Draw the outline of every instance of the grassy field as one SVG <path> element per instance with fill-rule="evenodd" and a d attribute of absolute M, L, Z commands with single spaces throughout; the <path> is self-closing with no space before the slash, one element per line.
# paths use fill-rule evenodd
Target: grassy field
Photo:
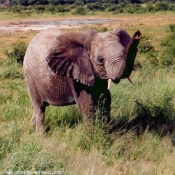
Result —
<path fill-rule="evenodd" d="M 98 122 L 95 126 L 81 120 L 81 116 L 76 106 L 62 107 L 48 107 L 46 114 L 46 125 L 50 127 L 50 131 L 44 136 L 33 132 L 30 123 L 32 111 L 26 86 L 24 81 L 22 67 L 14 62 L 9 62 L 6 53 L 11 51 L 13 47 L 13 43 L 23 42 L 27 44 L 34 36 L 39 31 L 28 31 L 24 32 L 20 31 L 12 32 L 4 31 L 0 33 L 0 122 L 0 174 L 21 173 L 40 174 L 49 173 L 65 175 L 175 175 L 175 135 L 174 131 L 175 123 L 175 69 L 174 64 L 166 65 L 161 62 L 162 54 L 167 47 L 162 47 L 161 44 L 170 34 L 170 25 L 175 24 L 174 12 L 142 14 L 115 14 L 98 12 L 96 15 L 83 16 L 63 15 L 61 16 L 48 14 L 38 15 L 34 14 L 28 17 L 23 18 L 23 20 L 31 20 L 88 18 L 88 19 L 101 18 L 117 20 L 125 18 L 125 22 L 97 24 L 84 26 L 78 29 L 64 29 L 65 32 L 90 28 L 96 29 L 100 31 L 106 29 L 110 30 L 117 27 L 122 27 L 131 35 L 138 29 L 143 33 L 143 39 L 141 43 L 140 51 L 137 56 L 136 69 L 131 76 L 135 83 L 133 87 L 127 80 L 123 80 L 117 85 L 112 84 L 111 90 L 112 98 L 112 118 L 114 122 L 113 132 L 107 134 L 103 129 L 102 124 Z M 13 14 L 1 12 L 0 23 L 4 23 L 4 18 L 9 22 L 22 20 L 20 14 L 14 17 Z M 145 50 L 148 48 L 150 51 Z"/>

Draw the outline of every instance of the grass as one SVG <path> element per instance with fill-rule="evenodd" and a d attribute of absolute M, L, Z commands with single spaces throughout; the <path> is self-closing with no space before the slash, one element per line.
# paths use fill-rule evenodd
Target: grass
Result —
<path fill-rule="evenodd" d="M 23 42 L 28 43 L 37 32 L 32 31 L 24 32 L 6 32 L 0 33 L 1 38 L 0 45 L 0 71 L 2 76 L 0 80 L 0 126 L 1 130 L 0 135 L 0 173 L 7 174 L 11 172 L 21 172 L 28 171 L 34 174 L 35 171 L 42 173 L 51 172 L 66 175 L 114 175 L 118 174 L 125 175 L 133 175 L 137 174 L 144 175 L 171 175 L 175 174 L 175 149 L 174 145 L 175 139 L 174 131 L 175 121 L 175 80 L 174 75 L 175 71 L 173 67 L 164 67 L 151 65 L 145 54 L 138 54 L 137 59 L 143 67 L 135 70 L 131 76 L 135 83 L 133 87 L 127 80 L 123 80 L 117 85 L 112 84 L 111 88 L 112 100 L 112 117 L 114 121 L 111 134 L 105 132 L 102 125 L 98 122 L 95 126 L 81 120 L 81 116 L 76 106 L 62 107 L 48 107 L 46 113 L 46 125 L 50 127 L 50 131 L 44 136 L 33 132 L 30 125 L 30 121 L 32 114 L 32 110 L 23 76 L 18 77 L 18 72 L 22 74 L 22 66 L 3 64 L 6 60 L 5 50 L 11 50 L 11 44 L 18 42 Z M 128 19 L 125 23 L 92 25 L 88 25 L 84 28 L 94 28 L 100 30 L 105 28 L 110 29 L 117 27 L 123 27 L 131 34 L 138 29 L 145 35 L 151 38 L 153 44 L 156 50 L 161 53 L 160 43 L 162 38 L 166 37 L 168 33 L 168 26 L 173 23 L 172 11 L 165 14 L 161 13 L 138 15 L 131 15 L 123 14 L 123 19 Z M 116 15 L 107 14 L 107 18 L 116 19 L 122 18 L 121 14 Z M 80 16 L 77 18 L 98 18 L 98 16 Z M 5 76 L 4 71 L 11 72 L 16 76 Z M 57 18 L 51 15 L 50 19 Z M 14 21 L 19 19 L 15 17 Z M 28 17 L 32 20 L 33 17 Z"/>

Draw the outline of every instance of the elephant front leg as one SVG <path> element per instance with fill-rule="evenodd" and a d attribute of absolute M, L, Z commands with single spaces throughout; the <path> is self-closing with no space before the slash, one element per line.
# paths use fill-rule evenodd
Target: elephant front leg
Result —
<path fill-rule="evenodd" d="M 110 121 L 111 100 L 110 92 L 108 90 L 102 93 L 96 94 L 92 94 L 94 93 L 87 90 L 83 89 L 76 93 L 75 92 L 75 97 L 74 95 L 76 101 L 83 116 L 83 118 L 84 120 L 89 119 L 93 121 L 96 119 L 100 119 L 99 120 L 104 122 L 107 123 Z"/>
<path fill-rule="evenodd" d="M 98 117 L 99 119 L 103 121 L 108 122 L 110 121 L 110 117 L 111 101 L 111 96 L 109 91 L 107 88 L 107 81 L 105 80 L 99 80 L 93 87 L 89 87 L 81 84 L 74 81 L 69 81 L 69 84 L 72 90 L 73 95 L 76 102 L 77 103 L 82 115 L 83 115 L 83 119 L 85 120 L 87 119 L 94 120 Z"/>
<path fill-rule="evenodd" d="M 104 123 L 109 123 L 110 121 L 111 103 L 111 98 L 110 93 L 111 92 L 107 91 L 103 93 L 102 93 L 97 97 L 89 92 L 83 91 L 80 95 L 78 99 L 78 105 L 80 109 L 84 119 L 89 119 L 93 121 L 97 120 L 96 119 L 101 121 Z"/>
<path fill-rule="evenodd" d="M 80 92 L 79 96 L 75 95 L 75 98 L 77 103 L 82 115 L 84 121 L 85 120 L 93 120 L 96 109 L 95 108 L 95 104 L 93 100 L 92 95 L 86 92 L 87 91 L 83 91 L 81 92 Z"/>

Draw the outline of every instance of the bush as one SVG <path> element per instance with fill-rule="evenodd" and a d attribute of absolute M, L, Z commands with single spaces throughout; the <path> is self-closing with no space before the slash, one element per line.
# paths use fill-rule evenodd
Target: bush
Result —
<path fill-rule="evenodd" d="M 137 100 L 135 101 L 137 109 L 136 108 L 137 112 L 136 118 L 134 118 L 132 119 L 130 124 L 129 125 L 137 126 L 137 130 L 138 134 L 144 133 L 143 132 L 147 129 L 149 129 L 151 131 L 156 131 L 159 135 L 168 134 L 164 132 L 168 132 L 168 128 L 170 130 L 169 125 L 171 124 L 175 110 L 174 108 L 172 94 L 168 93 L 170 92 L 165 92 L 162 97 L 161 97 L 152 102 L 153 101 L 149 100 L 146 102 L 145 103 Z M 169 127 L 165 128 L 166 124 Z"/>
<path fill-rule="evenodd" d="M 155 5 L 155 10 L 158 11 L 167 11 L 169 9 L 169 5 L 168 2 L 157 2 Z"/>
<path fill-rule="evenodd" d="M 167 36 L 166 38 L 162 39 L 161 44 L 159 44 L 163 47 L 168 46 L 173 46 L 175 43 L 175 24 L 170 24 L 169 26 L 170 32 Z"/>
<path fill-rule="evenodd" d="M 55 12 L 62 13 L 69 12 L 71 10 L 69 9 L 65 6 L 61 5 L 55 7 Z"/>
<path fill-rule="evenodd" d="M 142 9 L 141 5 L 137 4 L 132 4 L 134 5 L 129 5 L 127 9 L 127 12 L 132 14 L 137 13 L 143 13 L 143 7 Z"/>
<path fill-rule="evenodd" d="M 21 13 L 22 10 L 20 6 L 13 6 L 11 9 L 12 12 L 15 13 Z"/>
<path fill-rule="evenodd" d="M 155 11 L 154 10 L 154 7 L 152 3 L 147 3 L 146 6 L 146 11 L 151 12 Z"/>
<path fill-rule="evenodd" d="M 169 33 L 168 36 L 162 40 L 160 45 L 162 46 L 163 50 L 163 51 L 160 57 L 160 61 L 161 65 L 166 66 L 170 66 L 175 65 L 175 26 L 174 24 L 170 24 L 169 27 L 170 31 L 170 35 Z"/>
<path fill-rule="evenodd" d="M 15 65 L 11 66 L 13 65 L 10 66 L 4 70 L 5 71 L 0 72 L 0 79 L 8 78 L 15 79 L 20 78 L 18 79 L 23 79 L 24 77 L 23 72 L 22 72 L 18 70 L 18 66 Z"/>
<path fill-rule="evenodd" d="M 53 14 L 55 11 L 55 6 L 51 5 L 47 5 L 49 6 L 46 6 L 45 10 L 47 10 L 45 11 Z"/>
<path fill-rule="evenodd" d="M 139 50 L 140 51 L 138 52 L 142 54 L 143 52 L 143 54 L 146 53 L 150 52 L 151 51 L 155 50 L 151 40 L 148 36 L 144 36 L 141 40 L 139 46 L 138 45 Z"/>
<path fill-rule="evenodd" d="M 173 33 L 175 36 L 175 24 L 170 24 L 169 26 L 171 33 Z"/>
<path fill-rule="evenodd" d="M 23 59 L 27 48 L 27 44 L 23 42 L 16 42 L 18 43 L 14 43 L 10 46 L 12 47 L 10 51 L 7 50 L 5 51 L 6 59 L 5 63 L 8 65 L 13 65 L 11 64 L 18 63 L 20 65 L 24 64 L 23 63 Z"/>
<path fill-rule="evenodd" d="M 160 63 L 165 66 L 168 66 L 175 65 L 175 45 L 168 47 L 163 51 L 163 53 L 161 55 L 160 59 Z"/>
<path fill-rule="evenodd" d="M 105 6 L 104 8 L 103 4 L 99 3 L 95 3 L 93 4 L 89 4 L 87 5 L 87 9 L 93 11 L 104 11 L 105 10 Z"/>
<path fill-rule="evenodd" d="M 76 0 L 74 4 L 77 6 L 83 6 L 84 4 L 85 3 L 81 0 Z"/>
<path fill-rule="evenodd" d="M 114 12 L 118 10 L 119 9 L 118 5 L 111 5 L 113 6 L 109 7 L 108 11 L 110 12 Z"/>
<path fill-rule="evenodd" d="M 151 37 L 145 36 L 141 39 L 139 46 L 138 47 L 138 52 L 141 54 L 146 54 L 146 58 L 152 65 L 157 66 L 159 62 L 157 58 L 158 58 L 158 53 L 155 49 L 152 43 L 152 40 L 149 38 Z"/>
<path fill-rule="evenodd" d="M 87 12 L 84 7 L 80 7 L 76 8 L 74 12 L 73 13 L 73 14 L 78 15 L 86 15 L 87 13 Z"/>
<path fill-rule="evenodd" d="M 37 12 L 35 13 L 43 13 L 45 10 L 45 6 L 41 5 L 37 5 L 33 7 L 35 8 L 33 9 Z"/>
<path fill-rule="evenodd" d="M 171 40 L 171 39 L 172 38 L 168 37 L 163 39 L 162 40 L 160 44 L 162 47 L 167 46 L 171 46 L 172 45 Z"/>

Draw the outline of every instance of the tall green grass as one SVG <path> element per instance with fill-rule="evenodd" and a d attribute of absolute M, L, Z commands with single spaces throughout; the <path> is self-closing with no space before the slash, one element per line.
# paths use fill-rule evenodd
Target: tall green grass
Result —
<path fill-rule="evenodd" d="M 64 174 L 115 174 L 172 174 L 175 172 L 174 163 L 174 148 L 172 144 L 172 139 L 171 130 L 168 130 L 174 119 L 174 87 L 171 85 L 175 83 L 171 78 L 172 73 L 165 70 L 153 70 L 143 69 L 133 73 L 132 77 L 135 82 L 135 86 L 130 85 L 125 79 L 118 85 L 112 85 L 111 89 L 112 97 L 112 117 L 115 121 L 114 125 L 117 126 L 111 134 L 106 133 L 100 125 L 93 125 L 87 122 L 82 122 L 77 107 L 72 106 L 68 107 L 48 107 L 46 114 L 46 125 L 50 126 L 50 130 L 44 137 L 32 131 L 29 123 L 32 114 L 32 110 L 24 81 L 20 79 L 10 80 L 9 81 L 3 80 L 1 83 L 1 104 L 0 109 L 1 113 L 0 154 L 0 168 L 2 172 L 13 171 L 53 171 L 60 171 Z M 165 127 L 167 131 L 163 138 L 161 134 Z M 162 118 L 167 121 L 158 121 Z M 153 127 L 161 127 L 153 130 Z M 155 118 L 159 119 L 156 122 Z"/>

